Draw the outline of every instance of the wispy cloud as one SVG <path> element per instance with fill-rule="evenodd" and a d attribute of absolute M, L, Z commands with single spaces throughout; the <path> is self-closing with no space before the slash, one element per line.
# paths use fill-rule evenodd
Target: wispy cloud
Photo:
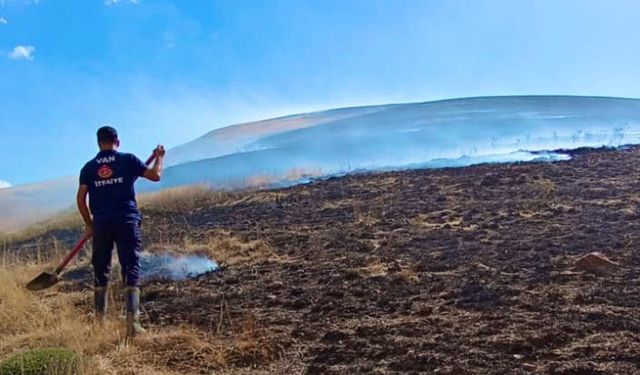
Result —
<path fill-rule="evenodd" d="M 11 5 L 22 6 L 37 5 L 39 2 L 39 0 L 0 0 L 0 7 L 3 7 Z"/>
<path fill-rule="evenodd" d="M 4 25 L 8 24 L 8 20 L 6 18 L 2 17 L 0 17 L 0 25 Z"/>
<path fill-rule="evenodd" d="M 21 45 L 17 45 L 10 53 L 9 51 L 8 57 L 13 60 L 34 60 L 35 46 L 26 45 L 28 46 Z"/>
<path fill-rule="evenodd" d="M 120 4 L 138 4 L 139 2 L 139 0 L 105 0 L 105 5 L 110 6 L 112 6 Z"/>
<path fill-rule="evenodd" d="M 12 186 L 9 182 L 2 180 L 0 180 L 0 189 L 7 188 L 11 187 Z"/>

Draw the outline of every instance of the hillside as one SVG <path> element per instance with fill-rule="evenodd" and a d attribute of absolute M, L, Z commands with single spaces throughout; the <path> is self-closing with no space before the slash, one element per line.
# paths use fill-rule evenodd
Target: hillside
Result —
<path fill-rule="evenodd" d="M 559 96 L 515 96 L 454 99 L 421 103 L 396 104 L 331 110 L 231 126 L 215 130 L 198 139 L 168 151 L 166 176 L 160 185 L 141 182 L 138 189 L 146 191 L 199 183 L 230 189 L 288 183 L 294 183 L 301 178 L 332 175 L 357 170 L 402 169 L 408 167 L 434 167 L 470 165 L 490 161 L 508 161 L 531 160 L 531 151 L 607 146 L 636 143 L 640 140 L 640 100 L 616 98 Z M 0 191 L 0 209 L 10 212 L 12 227 L 0 227 L 0 231 L 14 228 L 73 205 L 75 178 L 69 178 L 53 187 L 48 183 L 13 187 Z"/>
<path fill-rule="evenodd" d="M 640 241 L 637 182 L 640 177 L 640 147 L 621 150 L 582 150 L 572 153 L 572 160 L 553 163 L 527 163 L 484 165 L 453 169 L 417 170 L 348 176 L 284 189 L 244 193 L 223 198 L 191 197 L 165 207 L 146 208 L 144 228 L 148 248 L 205 251 L 225 265 L 221 271 L 183 282 L 155 281 L 143 287 L 144 320 L 152 332 L 127 353 L 141 361 L 121 365 L 136 373 L 212 373 L 400 374 L 427 373 L 458 374 L 540 373 L 545 374 L 615 374 L 640 372 L 640 317 L 640 283 L 636 276 L 640 262 L 635 247 Z M 600 251 L 620 265 L 604 277 L 574 267 L 577 258 L 592 251 Z M 90 289 L 87 284 L 66 281 L 57 290 L 59 294 L 84 293 L 76 311 L 84 317 L 91 308 Z M 109 353 L 88 353 L 108 363 Z M 74 236 L 67 234 L 60 238 L 71 242 Z"/>

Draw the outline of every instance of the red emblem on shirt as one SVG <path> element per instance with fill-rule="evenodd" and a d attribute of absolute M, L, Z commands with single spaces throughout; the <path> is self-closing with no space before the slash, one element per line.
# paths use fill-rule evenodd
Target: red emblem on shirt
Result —
<path fill-rule="evenodd" d="M 103 179 L 107 179 L 113 176 L 113 171 L 111 167 L 109 165 L 105 164 L 98 168 L 98 176 Z"/>

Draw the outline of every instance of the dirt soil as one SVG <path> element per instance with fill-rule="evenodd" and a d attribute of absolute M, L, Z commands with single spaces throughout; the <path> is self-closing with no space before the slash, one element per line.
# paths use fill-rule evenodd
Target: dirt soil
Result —
<path fill-rule="evenodd" d="M 573 159 L 567 162 L 484 165 L 455 169 L 405 171 L 349 176 L 284 189 L 253 193 L 232 204 L 208 206 L 164 216 L 147 211 L 144 227 L 147 242 L 157 244 L 206 243 L 208 238 L 224 233 L 245 242 L 260 241 L 271 251 L 269 256 L 227 265 L 222 271 L 182 282 L 156 281 L 144 286 L 145 323 L 153 330 L 184 325 L 213 338 L 230 340 L 226 366 L 258 373 L 353 374 L 625 374 L 640 373 L 640 289 L 639 274 L 640 218 L 638 214 L 640 169 L 640 148 L 620 150 L 581 150 L 572 152 Z M 573 269 L 576 258 L 597 250 L 620 265 L 605 276 Z M 166 367 L 178 371 L 188 362 L 202 373 L 212 373 L 214 364 L 197 361 L 198 352 L 183 357 L 167 358 Z M 238 347 L 237 338 L 248 333 L 243 347 Z"/>

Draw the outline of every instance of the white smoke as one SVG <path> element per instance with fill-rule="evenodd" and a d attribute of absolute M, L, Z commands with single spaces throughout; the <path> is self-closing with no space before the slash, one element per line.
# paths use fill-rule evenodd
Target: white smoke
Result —
<path fill-rule="evenodd" d="M 7 188 L 11 187 L 12 186 L 9 182 L 2 180 L 0 180 L 0 189 Z"/>
<path fill-rule="evenodd" d="M 213 261 L 205 257 L 192 254 L 182 255 L 167 253 L 156 254 L 143 252 L 141 258 L 141 266 L 144 279 L 161 279 L 166 278 L 174 280 L 184 280 L 190 277 L 194 277 L 204 273 L 213 271 L 218 269 L 218 265 Z"/>
<path fill-rule="evenodd" d="M 565 159 L 567 155 L 551 154 L 542 155 L 537 151 L 640 144 L 640 114 L 637 109 L 640 100 L 630 99 L 543 96 L 454 99 L 434 102 L 339 109 L 285 117 L 227 128 L 218 129 L 204 137 L 169 152 L 169 158 L 176 157 L 166 170 L 161 185 L 140 184 L 140 191 L 194 184 L 209 184 L 216 188 L 266 187 L 281 183 L 290 184 L 293 176 L 307 175 L 321 177 L 361 171 L 424 168 L 459 167 L 481 163 Z"/>

